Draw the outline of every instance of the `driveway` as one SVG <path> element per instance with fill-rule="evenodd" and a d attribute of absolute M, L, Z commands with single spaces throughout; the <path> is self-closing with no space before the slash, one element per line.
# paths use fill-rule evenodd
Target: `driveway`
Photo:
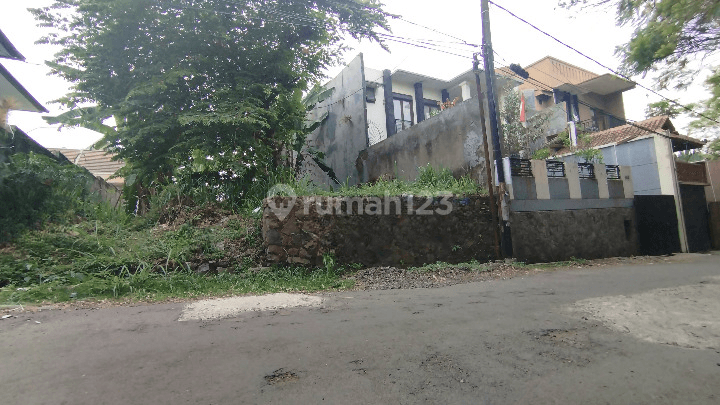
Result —
<path fill-rule="evenodd" d="M 21 312 L 0 322 L 0 404 L 237 404 L 275 403 L 386 404 L 390 403 L 555 404 L 714 404 L 720 402 L 720 255 L 680 255 L 663 264 L 556 270 L 508 280 L 496 280 L 429 289 L 341 292 L 289 299 L 300 306 L 284 306 L 277 297 L 195 304 L 169 304 L 111 308 Z M 274 309 L 259 311 L 266 299 Z M 207 316 L 217 310 L 227 319 Z"/>

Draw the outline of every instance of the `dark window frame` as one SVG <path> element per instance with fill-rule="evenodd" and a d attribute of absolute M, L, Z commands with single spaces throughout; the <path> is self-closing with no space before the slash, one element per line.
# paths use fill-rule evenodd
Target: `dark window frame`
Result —
<path fill-rule="evenodd" d="M 404 116 L 399 117 L 395 117 L 396 128 L 398 121 L 402 121 L 402 125 L 397 132 L 404 130 L 414 125 L 415 123 L 415 115 L 412 96 L 408 95 L 392 92 L 393 103 L 398 99 L 401 103 L 400 111 L 402 115 L 404 110 L 402 104 L 403 102 L 407 102 L 410 107 L 410 119 L 406 120 Z M 408 127 L 404 127 L 405 122 L 409 121 L 410 123 Z M 394 112 L 394 105 L 393 110 Z"/>

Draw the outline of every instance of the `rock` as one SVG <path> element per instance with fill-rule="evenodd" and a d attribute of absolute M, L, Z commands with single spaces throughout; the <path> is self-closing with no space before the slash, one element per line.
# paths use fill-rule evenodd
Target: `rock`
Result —
<path fill-rule="evenodd" d="M 199 273 L 206 273 L 210 272 L 211 268 L 209 263 L 203 263 L 198 266 L 197 271 Z"/>

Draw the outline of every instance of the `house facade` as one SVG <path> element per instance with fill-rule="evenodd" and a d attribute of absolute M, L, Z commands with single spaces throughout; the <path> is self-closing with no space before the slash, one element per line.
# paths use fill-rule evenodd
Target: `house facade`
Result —
<path fill-rule="evenodd" d="M 550 110 L 552 114 L 549 132 L 550 136 L 566 130 L 569 122 L 574 122 L 576 126 L 598 131 L 613 128 L 625 124 L 625 114 L 623 93 L 634 88 L 636 84 L 610 74 L 599 75 L 553 57 L 548 56 L 523 68 L 531 77 L 525 81 L 507 68 L 498 69 L 503 74 L 513 76 L 524 82 L 517 87 L 525 97 L 527 110 L 531 113 Z"/>
<path fill-rule="evenodd" d="M 395 177 L 413 180 L 417 174 L 417 167 L 429 165 L 451 169 L 457 175 L 470 174 L 482 184 L 481 170 L 484 166 L 480 120 L 475 73 L 470 70 L 449 80 L 430 77 L 403 70 L 379 70 L 366 67 L 361 53 L 347 65 L 340 74 L 324 86 L 328 93 L 325 99 L 319 101 L 309 115 L 310 121 L 323 121 L 308 138 L 308 145 L 324 154 L 324 162 L 332 168 L 340 182 L 346 182 L 351 185 L 375 180 L 382 177 Z M 313 163 L 306 160 L 303 167 L 305 176 L 317 184 L 334 185 L 329 177 Z M 496 87 L 501 98 L 508 83 L 519 84 L 515 79 L 498 76 Z M 455 106 L 442 111 L 439 105 L 447 101 Z M 485 85 L 484 71 L 480 73 L 483 90 Z"/>
<path fill-rule="evenodd" d="M 648 215 L 662 221 L 672 219 L 677 237 L 676 241 L 668 240 L 667 244 L 678 245 L 672 250 L 686 252 L 702 251 L 710 249 L 711 239 L 709 231 L 708 200 L 705 188 L 711 187 L 709 171 L 705 162 L 690 163 L 681 161 L 674 153 L 701 148 L 705 145 L 703 141 L 679 134 L 668 116 L 659 116 L 642 121 L 613 128 L 608 130 L 588 133 L 584 147 L 598 149 L 602 154 L 603 163 L 614 165 L 622 165 L 631 167 L 635 194 L 638 198 L 636 202 L 640 205 L 647 203 Z M 570 149 L 558 147 L 556 154 L 564 161 L 576 162 L 581 161 Z M 660 225 L 654 224 L 654 240 L 646 243 L 658 242 Z M 643 207 L 638 207 L 638 215 L 644 215 Z M 665 215 L 661 211 L 661 206 L 665 206 Z M 656 196 L 668 197 L 663 199 Z"/>

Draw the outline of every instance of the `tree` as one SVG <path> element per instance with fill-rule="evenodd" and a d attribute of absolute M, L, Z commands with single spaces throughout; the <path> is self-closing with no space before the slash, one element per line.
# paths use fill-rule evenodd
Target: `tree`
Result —
<path fill-rule="evenodd" d="M 72 91 L 59 101 L 71 111 L 48 121 L 96 129 L 104 134 L 103 145 L 127 163 L 124 173 L 129 192 L 141 200 L 150 188 L 178 181 L 212 191 L 218 199 L 237 201 L 245 196 L 251 184 L 291 165 L 292 150 L 305 139 L 305 107 L 302 103 L 302 94 L 309 84 L 321 79 L 324 68 L 336 63 L 344 49 L 342 42 L 345 35 L 381 42 L 376 30 L 387 27 L 387 15 L 375 0 L 57 0 L 50 7 L 32 10 L 41 26 L 50 28 L 53 32 L 40 42 L 62 45 L 62 49 L 49 64 L 55 73 L 72 83 Z M 108 118 L 114 118 L 116 128 L 106 125 Z"/>
<path fill-rule="evenodd" d="M 622 59 L 622 68 L 629 74 L 642 74 L 652 71 L 658 72 L 657 84 L 659 88 L 666 88 L 671 85 L 679 89 L 686 87 L 695 79 L 701 70 L 710 67 L 715 71 L 706 82 L 712 94 L 711 98 L 703 103 L 702 114 L 713 119 L 701 118 L 694 122 L 692 128 L 698 128 L 718 125 L 716 121 L 720 115 L 720 66 L 708 66 L 704 63 L 720 50 L 720 2 L 713 1 L 679 0 L 567 0 L 560 3 L 568 7 L 580 5 L 591 6 L 614 6 L 616 10 L 616 20 L 619 25 L 632 24 L 636 28 L 628 43 L 617 50 Z"/>
<path fill-rule="evenodd" d="M 547 111 L 543 111 L 534 113 L 526 110 L 526 122 L 520 122 L 520 116 L 521 96 L 519 91 L 509 88 L 505 93 L 506 95 L 501 104 L 500 109 L 500 113 L 501 127 L 503 135 L 503 150 L 507 156 L 515 155 L 525 157 L 529 157 L 542 147 L 541 141 L 547 134 L 550 115 Z"/>
<path fill-rule="evenodd" d="M 671 118 L 676 118 L 688 112 L 685 108 L 684 108 L 665 100 L 662 100 L 654 103 L 649 103 L 645 111 L 646 118 L 649 118 L 659 116 L 667 116 Z M 693 108 L 697 107 L 693 104 L 691 104 L 686 106 Z"/>

